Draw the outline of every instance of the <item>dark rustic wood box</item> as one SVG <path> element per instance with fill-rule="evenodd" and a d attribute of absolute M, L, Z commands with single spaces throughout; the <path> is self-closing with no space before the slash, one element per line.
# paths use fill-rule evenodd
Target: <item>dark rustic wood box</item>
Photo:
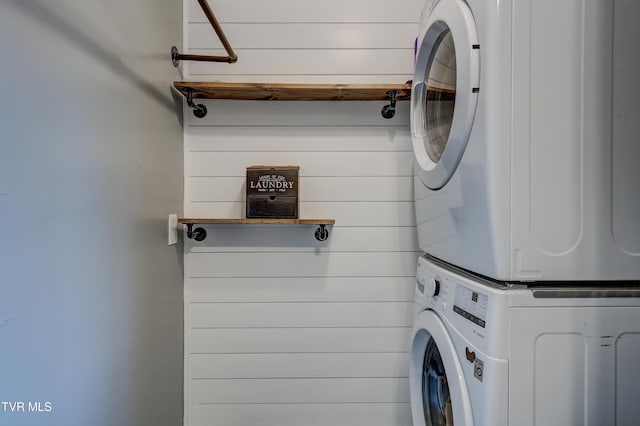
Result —
<path fill-rule="evenodd" d="M 298 166 L 251 166 L 247 168 L 246 187 L 246 218 L 285 218 L 298 219 Z"/>

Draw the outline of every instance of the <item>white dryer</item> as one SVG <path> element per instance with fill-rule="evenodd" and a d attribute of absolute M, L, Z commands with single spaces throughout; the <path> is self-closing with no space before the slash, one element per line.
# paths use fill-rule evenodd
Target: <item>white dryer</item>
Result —
<path fill-rule="evenodd" d="M 601 425 L 634 426 L 640 417 L 640 406 L 637 402 L 640 385 L 640 290 L 606 287 L 574 288 L 508 288 L 474 276 L 433 259 L 419 258 L 416 291 L 415 318 L 410 355 L 410 396 L 414 426 L 570 426 Z"/>
<path fill-rule="evenodd" d="M 420 248 L 437 258 L 494 279 L 506 281 L 557 281 L 640 280 L 640 171 L 640 85 L 635 81 L 640 73 L 640 2 L 635 0 L 571 1 L 533 0 L 428 0 L 419 35 L 411 107 L 411 129 L 415 158 L 415 199 Z"/>

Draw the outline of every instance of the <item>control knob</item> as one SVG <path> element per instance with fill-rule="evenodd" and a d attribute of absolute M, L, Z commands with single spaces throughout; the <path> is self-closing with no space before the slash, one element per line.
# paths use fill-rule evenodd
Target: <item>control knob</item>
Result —
<path fill-rule="evenodd" d="M 440 277 L 436 277 L 431 280 L 428 280 L 425 292 L 426 295 L 434 298 L 438 296 L 440 292 Z"/>

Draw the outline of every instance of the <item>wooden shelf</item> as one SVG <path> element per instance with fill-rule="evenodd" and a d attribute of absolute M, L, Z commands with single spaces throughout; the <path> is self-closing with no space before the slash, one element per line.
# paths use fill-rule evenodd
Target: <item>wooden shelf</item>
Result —
<path fill-rule="evenodd" d="M 395 100 L 408 100 L 411 96 L 411 84 L 298 84 L 252 83 L 197 82 L 176 81 L 172 85 L 186 97 L 191 93 L 192 98 L 209 99 L 259 100 L 298 101 L 353 101 L 390 100 L 390 91 L 397 91 Z"/>
<path fill-rule="evenodd" d="M 179 218 L 178 223 L 187 225 L 187 236 L 190 240 L 192 238 L 198 241 L 203 241 L 206 237 L 206 230 L 199 228 L 193 229 L 194 225 L 228 224 L 237 225 L 259 225 L 263 224 L 270 225 L 318 225 L 315 234 L 316 240 L 323 241 L 328 238 L 328 233 L 326 226 L 335 224 L 335 219 L 276 219 L 272 218 L 250 219 L 203 218 Z"/>
<path fill-rule="evenodd" d="M 184 224 L 289 224 L 293 225 L 297 224 L 302 225 L 331 225 L 335 224 L 335 219 L 274 219 L 270 218 L 250 219 L 233 219 L 201 218 L 179 218 L 177 222 Z"/>
<path fill-rule="evenodd" d="M 394 117 L 397 100 L 409 100 L 411 96 L 411 84 L 293 84 L 271 83 L 237 83 L 215 82 L 191 82 L 177 81 L 172 84 L 176 90 L 186 97 L 188 107 L 193 108 L 193 114 L 199 118 L 205 117 L 208 113 L 206 105 L 194 103 L 194 99 L 262 100 L 283 101 L 389 101 L 388 105 L 383 106 L 381 112 L 382 116 L 387 119 Z"/>

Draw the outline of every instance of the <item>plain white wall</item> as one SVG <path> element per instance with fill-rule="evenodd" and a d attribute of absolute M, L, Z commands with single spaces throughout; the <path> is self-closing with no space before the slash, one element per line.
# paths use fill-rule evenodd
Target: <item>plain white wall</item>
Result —
<path fill-rule="evenodd" d="M 179 425 L 182 418 L 182 247 L 167 247 L 167 214 L 181 212 L 183 187 L 182 134 L 170 92 L 171 81 L 180 77 L 169 61 L 169 48 L 181 41 L 182 9 L 180 2 L 151 0 L 136 1 L 0 0 L 0 279 L 0 402 L 40 402 L 43 410 L 50 401 L 50 412 L 13 412 L 0 404 L 0 425 L 136 425 Z"/>

